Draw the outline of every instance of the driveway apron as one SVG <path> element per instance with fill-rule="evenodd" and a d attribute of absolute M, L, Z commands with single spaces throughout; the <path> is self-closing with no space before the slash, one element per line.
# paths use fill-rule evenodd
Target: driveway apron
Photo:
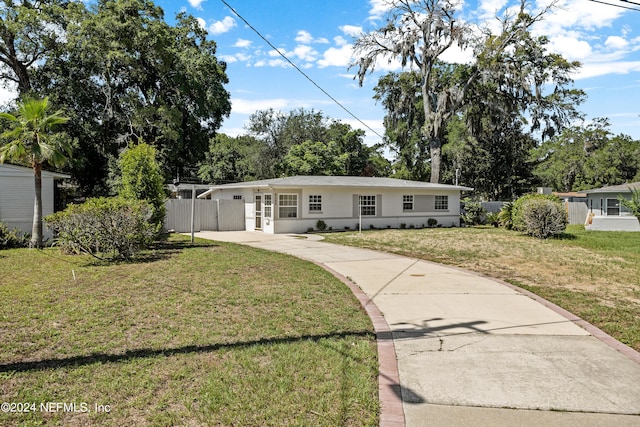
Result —
<path fill-rule="evenodd" d="M 381 311 L 391 329 L 396 351 L 406 426 L 444 425 L 533 425 L 640 425 L 640 355 L 625 347 L 626 356 L 575 323 L 578 318 L 568 318 L 504 283 L 469 272 L 420 260 L 369 250 L 330 244 L 313 235 L 271 235 L 255 232 L 200 232 L 197 236 L 213 240 L 233 242 L 288 254 L 324 265 L 346 277 L 362 289 Z"/>

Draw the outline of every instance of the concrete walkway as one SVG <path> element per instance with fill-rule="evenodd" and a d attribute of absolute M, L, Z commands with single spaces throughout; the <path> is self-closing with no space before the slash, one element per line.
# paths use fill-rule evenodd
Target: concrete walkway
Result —
<path fill-rule="evenodd" d="M 531 297 L 504 283 L 468 272 L 424 261 L 368 250 L 329 244 L 312 235 L 289 236 L 247 232 L 200 232 L 197 237 L 243 244 L 289 254 L 321 264 L 354 282 L 373 301 L 388 323 L 395 347 L 400 384 L 395 386 L 401 393 L 404 416 L 407 426 L 614 426 L 640 426 L 640 354 L 617 342 L 574 316 L 551 309 Z M 402 418 L 383 402 L 382 425 L 403 425 Z"/>

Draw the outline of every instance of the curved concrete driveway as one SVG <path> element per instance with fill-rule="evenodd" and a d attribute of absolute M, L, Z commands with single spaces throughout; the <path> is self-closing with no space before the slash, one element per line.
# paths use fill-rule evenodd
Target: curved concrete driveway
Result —
<path fill-rule="evenodd" d="M 327 266 L 357 284 L 379 308 L 391 329 L 397 357 L 404 414 L 408 426 L 446 425 L 457 426 L 541 425 L 622 426 L 640 425 L 640 354 L 616 342 L 623 354 L 579 326 L 575 322 L 501 282 L 457 269 L 419 260 L 368 250 L 329 244 L 312 235 L 289 236 L 247 232 L 200 232 L 197 236 L 213 240 L 232 242 L 289 254 Z M 386 417 L 388 426 L 402 420 Z"/>

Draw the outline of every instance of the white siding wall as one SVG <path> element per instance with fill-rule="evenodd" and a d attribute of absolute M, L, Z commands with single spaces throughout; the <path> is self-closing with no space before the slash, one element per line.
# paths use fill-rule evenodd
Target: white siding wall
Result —
<path fill-rule="evenodd" d="M 372 225 L 377 228 L 400 228 L 402 223 L 408 228 L 413 227 L 420 228 L 426 226 L 428 218 L 435 218 L 439 225 L 446 227 L 459 226 L 459 211 L 460 197 L 458 191 L 436 190 L 408 191 L 388 189 L 363 190 L 351 188 L 297 188 L 272 190 L 262 189 L 224 189 L 212 194 L 215 199 L 232 199 L 234 195 L 242 195 L 245 202 L 245 218 L 246 230 L 255 232 L 255 194 L 261 194 L 264 200 L 264 194 L 272 194 L 272 218 L 262 217 L 262 231 L 266 233 L 303 233 L 311 229 L 317 229 L 317 220 L 323 220 L 327 226 L 337 230 L 357 228 L 358 220 L 357 195 L 376 195 L 376 217 L 363 217 L 362 225 L 365 230 Z M 298 194 L 298 218 L 278 218 L 278 194 Z M 448 210 L 420 210 L 419 196 L 428 196 L 432 202 L 421 204 L 433 206 L 435 195 L 448 195 Z M 322 197 L 322 210 L 317 212 L 309 210 L 309 195 L 317 195 Z M 403 195 L 413 195 L 416 202 L 414 211 L 403 211 Z"/>
<path fill-rule="evenodd" d="M 31 233 L 32 227 L 35 193 L 33 172 L 28 169 L 4 167 L 0 164 L 0 221 L 4 222 L 9 229 L 17 228 L 26 233 Z M 54 183 L 53 177 L 43 174 L 42 181 L 42 209 L 43 217 L 53 213 L 54 203 L 53 199 Z M 52 234 L 44 224 L 43 229 L 45 239 L 51 238 Z"/>

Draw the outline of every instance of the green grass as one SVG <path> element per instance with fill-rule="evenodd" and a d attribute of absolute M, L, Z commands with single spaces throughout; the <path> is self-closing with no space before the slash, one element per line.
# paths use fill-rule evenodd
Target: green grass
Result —
<path fill-rule="evenodd" d="M 377 425 L 378 416 L 376 347 L 372 324 L 347 287 L 318 266 L 288 256 L 230 244 L 190 243 L 177 236 L 131 263 L 99 264 L 85 256 L 63 256 L 56 249 L 0 251 L 0 270 L 3 276 L 0 288 L 0 395 L 5 402 L 51 402 L 88 403 L 89 413 L 56 413 L 0 414 L 0 425 L 275 425 Z M 95 404 L 110 406 L 109 413 L 94 412 Z"/>
<path fill-rule="evenodd" d="M 490 227 L 410 230 L 390 230 L 326 234 L 326 239 L 330 242 L 386 251 L 463 268 L 510 282 L 529 290 L 551 301 L 602 329 L 622 342 L 640 351 L 640 233 L 626 232 L 586 232 L 582 226 L 570 226 L 565 235 L 558 239 L 538 240 L 516 232 Z"/>

